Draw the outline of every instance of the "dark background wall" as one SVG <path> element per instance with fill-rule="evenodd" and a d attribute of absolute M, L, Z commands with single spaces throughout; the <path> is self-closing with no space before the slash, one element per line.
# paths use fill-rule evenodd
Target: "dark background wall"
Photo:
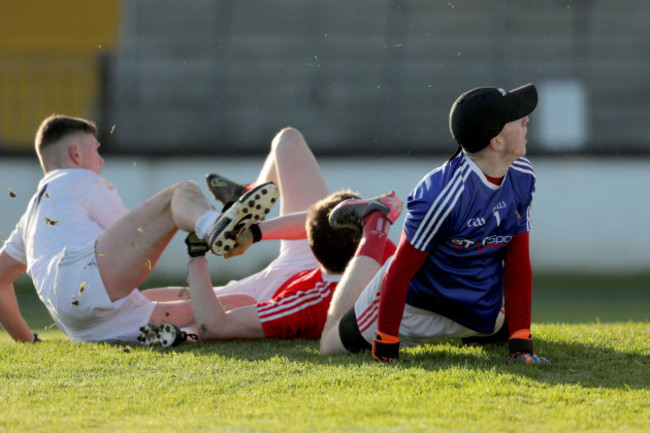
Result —
<path fill-rule="evenodd" d="M 111 72 L 109 123 L 116 126 L 111 142 L 112 148 L 135 152 L 144 151 L 230 153 L 263 152 L 275 130 L 290 123 L 304 131 L 317 152 L 397 154 L 448 152 L 451 146 L 447 123 L 449 107 L 461 92 L 481 84 L 510 88 L 530 82 L 539 84 L 549 80 L 573 80 L 583 87 L 587 100 L 587 141 L 581 151 L 606 153 L 650 151 L 650 41 L 648 37 L 649 7 L 647 1 L 514 1 L 492 0 L 435 1 L 379 0 L 370 2 L 341 0 L 304 2 L 296 0 L 263 1 L 205 0 L 192 2 L 150 0 L 128 3 L 123 13 L 121 46 Z M 535 122 L 531 122 L 531 151 L 544 151 L 535 141 Z"/>
<path fill-rule="evenodd" d="M 650 154 L 650 6 L 646 0 L 409 0 L 244 0 L 108 0 L 91 4 L 81 0 L 0 0 L 0 147 L 12 152 L 30 152 L 34 133 L 42 117 L 54 111 L 96 119 L 101 127 L 105 153 L 183 154 L 262 154 L 274 132 L 288 124 L 301 128 L 318 154 L 373 154 L 378 155 L 443 154 L 453 150 L 447 124 L 449 107 L 460 93 L 478 85 L 493 85 L 510 88 L 533 81 L 542 89 L 546 84 L 569 83 L 583 95 L 578 110 L 584 122 L 584 141 L 577 146 L 549 148 L 542 139 L 559 126 L 557 122 L 544 122 L 539 109 L 530 123 L 529 148 L 530 153 Z M 562 118 L 562 103 L 549 109 Z"/>

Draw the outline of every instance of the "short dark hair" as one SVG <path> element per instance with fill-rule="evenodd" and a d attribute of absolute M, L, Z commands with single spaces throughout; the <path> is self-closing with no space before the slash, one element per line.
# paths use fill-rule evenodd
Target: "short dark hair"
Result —
<path fill-rule="evenodd" d="M 328 272 L 337 273 L 342 273 L 358 248 L 361 233 L 354 229 L 334 229 L 329 223 L 329 216 L 334 207 L 344 200 L 361 198 L 360 195 L 349 190 L 343 190 L 330 195 L 310 206 L 306 225 L 308 240 L 313 253 L 319 262 Z"/>
<path fill-rule="evenodd" d="M 97 136 L 97 127 L 93 122 L 82 118 L 73 117 L 62 115 L 54 114 L 43 120 L 37 132 L 35 140 L 35 146 L 37 150 L 57 141 L 66 136 L 78 132 L 83 132 L 90 133 Z"/>

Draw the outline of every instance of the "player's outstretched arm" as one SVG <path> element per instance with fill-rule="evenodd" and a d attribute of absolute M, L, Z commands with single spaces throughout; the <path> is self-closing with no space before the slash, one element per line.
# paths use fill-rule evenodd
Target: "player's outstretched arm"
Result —
<path fill-rule="evenodd" d="M 376 361 L 386 363 L 394 361 L 399 359 L 399 329 L 401 322 L 409 283 L 427 258 L 428 253 L 420 251 L 411 245 L 403 231 L 401 238 L 395 254 L 387 270 L 382 283 L 379 306 L 378 329 L 377 335 L 373 342 L 372 354 Z"/>
<path fill-rule="evenodd" d="M 532 271 L 529 250 L 529 232 L 515 234 L 507 249 L 504 270 L 504 286 L 505 306 L 507 314 L 510 338 L 508 362 L 519 362 L 527 364 L 536 363 L 549 363 L 549 361 L 535 354 L 530 331 L 532 310 Z"/>
<path fill-rule="evenodd" d="M 0 323 L 3 327 L 15 341 L 31 342 L 36 340 L 37 337 L 32 332 L 21 314 L 18 304 L 13 285 L 14 281 L 26 271 L 26 266 L 15 260 L 4 251 L 0 255 Z"/>
<path fill-rule="evenodd" d="M 305 225 L 307 216 L 307 211 L 303 211 L 284 215 L 260 222 L 252 225 L 241 233 L 237 240 L 237 244 L 231 251 L 224 255 L 224 259 L 238 256 L 243 254 L 252 244 L 261 240 L 291 240 L 304 239 L 307 237 Z"/>

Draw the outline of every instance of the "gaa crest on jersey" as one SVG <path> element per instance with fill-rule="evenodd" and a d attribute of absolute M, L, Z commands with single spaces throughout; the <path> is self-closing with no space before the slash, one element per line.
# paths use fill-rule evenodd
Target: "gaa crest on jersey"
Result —
<path fill-rule="evenodd" d="M 484 226 L 486 222 L 485 218 L 479 217 L 473 217 L 475 218 L 471 218 L 466 222 L 467 227 L 479 227 Z"/>

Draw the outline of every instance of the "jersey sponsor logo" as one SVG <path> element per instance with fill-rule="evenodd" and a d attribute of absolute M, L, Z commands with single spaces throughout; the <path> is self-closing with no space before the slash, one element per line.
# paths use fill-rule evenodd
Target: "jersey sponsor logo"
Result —
<path fill-rule="evenodd" d="M 471 246 L 475 244 L 475 242 L 467 239 L 452 239 L 451 241 L 454 246 L 458 249 L 467 249 L 471 247 Z"/>
<path fill-rule="evenodd" d="M 505 244 L 509 243 L 512 239 L 512 235 L 492 235 L 485 238 L 481 241 L 481 245 L 486 245 Z"/>
<path fill-rule="evenodd" d="M 512 240 L 513 236 L 507 235 L 506 236 L 500 235 L 492 235 L 483 239 L 478 246 L 478 250 L 480 254 L 485 248 L 500 247 L 505 246 Z"/>
<path fill-rule="evenodd" d="M 478 218 L 470 218 L 467 222 L 467 226 L 470 227 L 480 227 L 484 225 L 485 225 L 486 222 L 484 218 L 480 217 L 476 217 Z"/>
<path fill-rule="evenodd" d="M 463 250 L 469 249 L 476 245 L 478 252 L 481 253 L 486 248 L 500 247 L 505 246 L 509 244 L 513 237 L 514 236 L 508 235 L 491 235 L 484 238 L 479 242 L 477 243 L 474 241 L 467 239 L 451 239 L 451 242 L 454 247 L 458 249 Z"/>

